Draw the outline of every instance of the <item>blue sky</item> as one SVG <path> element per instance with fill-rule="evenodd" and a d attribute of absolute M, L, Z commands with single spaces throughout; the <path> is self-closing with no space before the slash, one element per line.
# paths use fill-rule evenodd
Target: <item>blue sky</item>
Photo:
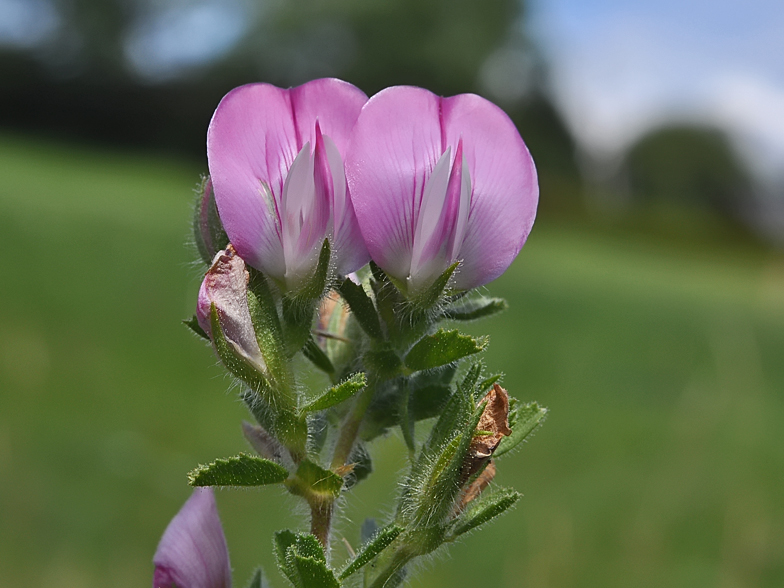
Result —
<path fill-rule="evenodd" d="M 551 63 L 554 95 L 576 136 L 590 150 L 611 156 L 653 125 L 672 119 L 719 124 L 730 132 L 755 168 L 767 175 L 781 176 L 784 171 L 784 2 L 780 0 L 663 0 L 656 2 L 609 0 L 531 0 L 529 30 L 539 41 Z"/>
<path fill-rule="evenodd" d="M 757 170 L 771 177 L 784 177 L 784 0 L 646 0 L 528 0 L 529 14 L 527 28 L 543 49 L 552 67 L 552 88 L 554 97 L 580 143 L 591 152 L 611 158 L 648 129 L 670 119 L 717 124 L 730 131 L 745 156 Z M 243 32 L 245 10 L 258 5 L 250 0 L 169 0 L 151 21 L 139 23 L 126 40 L 127 56 L 140 74 L 153 79 L 175 75 L 180 69 L 195 66 L 228 50 Z M 55 31 L 59 21 L 48 0 L 0 0 L 0 43 L 32 47 Z"/>

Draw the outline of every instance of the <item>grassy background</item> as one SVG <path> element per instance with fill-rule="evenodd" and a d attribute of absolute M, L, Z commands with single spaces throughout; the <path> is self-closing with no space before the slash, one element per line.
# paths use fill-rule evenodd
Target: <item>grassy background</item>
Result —
<path fill-rule="evenodd" d="M 782 586 L 784 575 L 784 256 L 730 243 L 673 245 L 658 241 L 548 224 L 540 221 L 514 267 L 487 290 L 510 300 L 510 312 L 468 329 L 492 335 L 486 362 L 506 373 L 505 386 L 521 400 L 538 400 L 552 409 L 547 425 L 522 450 L 500 461 L 498 483 L 517 487 L 526 495 L 516 510 L 424 567 L 413 587 L 497 586 L 515 587 Z M 177 321 L 191 314 L 200 277 L 193 252 L 183 245 L 189 230 L 191 190 L 202 170 L 178 162 L 0 136 L 0 522 L 0 584 L 5 587 L 126 587 L 150 585 L 152 555 L 163 529 L 189 493 L 184 474 L 197 463 L 245 449 L 238 422 L 245 417 L 212 353 Z M 305 522 L 304 513 L 276 489 L 219 493 L 218 499 L 231 550 L 236 585 L 242 587 L 256 564 L 262 562 L 276 586 L 284 586 L 271 564 L 271 532 Z M 377 473 L 350 495 L 338 532 L 355 545 L 362 518 L 385 515 L 378 498 L 392 497 L 394 474 L 406 465 L 402 441 L 392 434 L 375 448 Z"/>

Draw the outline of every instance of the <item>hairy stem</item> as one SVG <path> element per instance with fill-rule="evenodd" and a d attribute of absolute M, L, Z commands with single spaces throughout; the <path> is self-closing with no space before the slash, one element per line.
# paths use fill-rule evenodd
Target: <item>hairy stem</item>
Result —
<path fill-rule="evenodd" d="M 331 464 L 331 468 L 335 470 L 345 465 L 352 451 L 360 427 L 374 394 L 375 386 L 375 381 L 370 381 L 367 386 L 356 398 L 353 407 L 345 418 L 335 447 Z"/>
<path fill-rule="evenodd" d="M 311 532 L 319 541 L 324 549 L 325 554 L 328 554 L 328 545 L 334 501 L 326 501 L 318 500 L 310 502 L 311 516 Z"/>
<path fill-rule="evenodd" d="M 394 555 L 386 566 L 382 570 L 379 575 L 378 574 L 368 588 L 383 588 L 392 577 L 407 563 L 411 560 L 413 556 L 403 549 L 399 549 Z"/>

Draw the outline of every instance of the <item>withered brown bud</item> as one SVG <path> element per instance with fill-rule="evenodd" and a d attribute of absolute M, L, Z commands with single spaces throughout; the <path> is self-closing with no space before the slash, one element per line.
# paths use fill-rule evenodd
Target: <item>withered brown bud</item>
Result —
<path fill-rule="evenodd" d="M 512 432 L 508 425 L 509 403 L 507 391 L 496 383 L 490 391 L 480 400 L 479 405 L 485 404 L 484 410 L 480 418 L 463 464 L 462 473 L 462 483 L 464 483 L 483 467 L 490 459 L 504 436 L 508 436 Z M 491 477 L 486 481 L 485 485 L 480 487 L 477 494 L 488 484 L 495 472 L 494 465 L 491 473 L 487 475 Z M 482 478 L 483 472 L 471 486 Z"/>
<path fill-rule="evenodd" d="M 470 502 L 479 497 L 486 487 L 487 488 L 495 476 L 496 472 L 496 467 L 494 462 L 490 460 L 486 467 L 475 479 L 472 483 L 468 485 L 462 493 L 458 504 L 455 511 L 462 511 Z"/>

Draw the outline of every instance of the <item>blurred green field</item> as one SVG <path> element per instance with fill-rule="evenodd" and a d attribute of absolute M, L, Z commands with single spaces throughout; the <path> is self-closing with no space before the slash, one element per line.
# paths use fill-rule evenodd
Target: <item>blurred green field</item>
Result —
<path fill-rule="evenodd" d="M 510 301 L 511 311 L 468 329 L 492 334 L 487 363 L 506 373 L 505 387 L 522 400 L 538 400 L 552 409 L 546 425 L 522 450 L 500 461 L 498 483 L 517 487 L 526 495 L 517 509 L 423 568 L 412 587 L 776 587 L 784 585 L 784 256 L 728 243 L 712 247 L 686 247 L 539 223 L 513 268 L 487 290 Z M 238 426 L 245 414 L 211 352 L 178 322 L 191 313 L 200 276 L 188 246 L 191 192 L 202 170 L 176 161 L 3 136 L 0 140 L 0 363 L 0 584 L 4 587 L 131 587 L 151 585 L 151 558 L 163 529 L 189 493 L 184 474 L 196 464 L 246 449 Z M 305 514 L 277 489 L 221 492 L 218 498 L 230 546 L 236 586 L 243 586 L 257 562 L 263 563 L 275 587 L 285 585 L 271 565 L 271 533 L 279 527 L 305 524 Z M 350 496 L 337 535 L 357 544 L 357 527 L 366 516 L 385 516 L 377 500 L 394 494 L 393 474 L 406 466 L 402 440 L 393 434 L 376 447 L 376 473 Z M 346 550 L 337 544 L 333 555 L 343 557 Z"/>

